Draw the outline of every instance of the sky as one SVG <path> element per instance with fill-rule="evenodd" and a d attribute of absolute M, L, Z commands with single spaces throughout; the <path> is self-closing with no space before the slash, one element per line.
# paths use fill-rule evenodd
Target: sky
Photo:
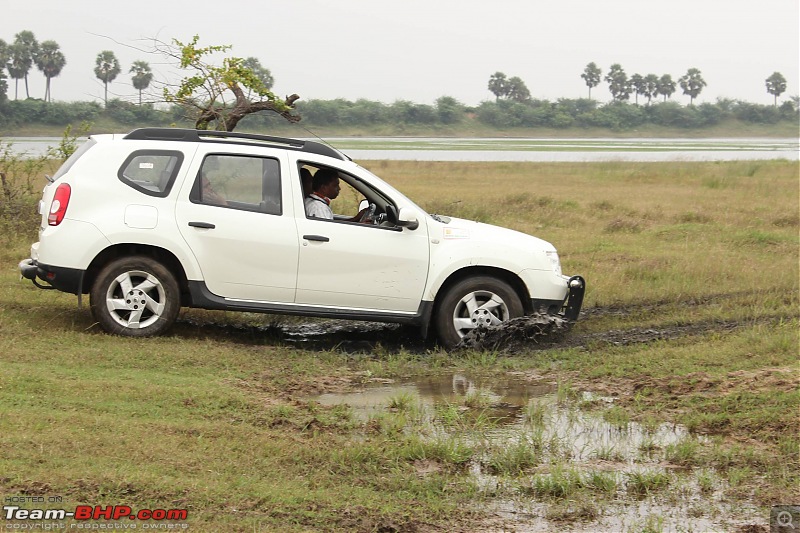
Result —
<path fill-rule="evenodd" d="M 800 94 L 800 0 L 429 0 L 225 0 L 140 0 L 125 3 L 106 0 L 27 0 L 10 2 L 1 9 L 0 38 L 10 43 L 18 31 L 31 30 L 39 41 L 56 40 L 68 60 L 60 76 L 51 81 L 52 99 L 58 101 L 103 101 L 103 86 L 93 73 L 96 56 L 105 49 L 115 52 L 123 71 L 109 86 L 109 96 L 138 101 L 128 71 L 135 60 L 150 62 L 157 79 L 177 78 L 162 56 L 151 54 L 153 39 L 189 41 L 197 33 L 200 45 L 231 45 L 233 57 L 256 57 L 275 77 L 274 92 L 280 96 L 297 92 L 303 100 L 344 98 L 350 100 L 365 99 L 391 103 L 400 99 L 428 105 L 448 95 L 469 106 L 495 98 L 486 88 L 490 76 L 497 71 L 522 78 L 534 99 L 587 98 L 589 90 L 580 76 L 587 64 L 594 61 L 605 75 L 612 64 L 619 63 L 628 74 L 670 74 L 676 82 L 690 68 L 698 68 L 708 85 L 694 103 L 714 102 L 720 97 L 771 105 L 774 97 L 766 92 L 765 79 L 777 70 L 787 79 L 787 89 L 778 102 Z M 31 97 L 44 97 L 45 79 L 35 67 L 28 78 Z M 610 101 L 606 82 L 592 90 L 593 99 Z M 678 88 L 671 100 L 686 104 L 690 101 Z M 14 79 L 9 79 L 8 97 L 14 99 Z"/>

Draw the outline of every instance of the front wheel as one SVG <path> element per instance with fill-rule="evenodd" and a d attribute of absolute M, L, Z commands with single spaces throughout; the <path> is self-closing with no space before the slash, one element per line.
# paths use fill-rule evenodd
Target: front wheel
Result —
<path fill-rule="evenodd" d="M 90 294 L 91 308 L 93 315 L 103 329 L 108 332 L 125 336 L 142 337 L 160 335 L 172 326 L 176 319 L 180 309 L 180 292 L 176 278 L 161 263 L 148 257 L 134 256 L 115 260 L 102 269 L 92 287 Z"/>
<path fill-rule="evenodd" d="M 497 325 L 512 318 L 523 316 L 523 307 L 518 296 L 508 284 L 496 278 L 487 276 L 480 276 L 465 279 L 457 283 L 448 290 L 438 306 L 435 321 L 440 342 L 447 348 L 455 347 L 469 331 L 482 326 Z"/>

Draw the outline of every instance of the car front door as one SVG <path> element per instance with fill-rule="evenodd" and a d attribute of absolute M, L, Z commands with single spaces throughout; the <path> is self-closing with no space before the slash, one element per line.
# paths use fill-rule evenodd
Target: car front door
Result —
<path fill-rule="evenodd" d="M 345 313 L 349 310 L 360 310 L 412 314 L 418 311 L 428 273 L 429 247 L 426 222 L 422 219 L 417 229 L 379 226 L 339 220 L 325 220 L 309 218 L 296 207 L 299 244 L 299 258 L 296 303 L 340 309 Z M 347 175 L 340 170 L 341 177 Z"/>

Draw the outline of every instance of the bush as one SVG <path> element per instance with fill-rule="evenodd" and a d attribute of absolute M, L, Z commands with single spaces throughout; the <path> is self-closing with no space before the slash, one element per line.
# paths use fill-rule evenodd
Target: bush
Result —
<path fill-rule="evenodd" d="M 781 113 L 775 106 L 768 106 L 743 102 L 739 102 L 734 112 L 734 116 L 738 119 L 746 122 L 766 124 L 776 124 L 781 118 Z"/>
<path fill-rule="evenodd" d="M 44 172 L 48 164 L 51 154 L 33 158 L 15 153 L 12 149 L 12 144 L 0 141 L 0 235 L 4 235 L 4 243 L 7 244 L 11 238 L 29 233 L 37 228 L 39 215 L 36 211 L 36 205 L 38 201 L 38 192 L 34 187 L 34 183 Z"/>

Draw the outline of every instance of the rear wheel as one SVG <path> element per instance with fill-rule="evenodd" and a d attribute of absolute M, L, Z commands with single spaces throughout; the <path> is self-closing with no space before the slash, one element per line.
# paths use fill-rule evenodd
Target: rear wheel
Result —
<path fill-rule="evenodd" d="M 506 283 L 496 278 L 488 276 L 480 276 L 465 279 L 457 283 L 448 290 L 439 304 L 435 320 L 438 336 L 441 344 L 448 348 L 454 348 L 469 331 L 482 326 L 496 325 L 523 314 L 523 308 L 517 293 Z"/>
<path fill-rule="evenodd" d="M 160 263 L 152 258 L 141 256 L 135 256 L 116 260 L 108 264 L 99 274 L 91 290 L 90 295 L 92 314 L 106 332 L 127 336 L 142 337 L 159 335 L 171 327 L 176 319 L 180 309 L 180 293 L 176 278 Z"/>

